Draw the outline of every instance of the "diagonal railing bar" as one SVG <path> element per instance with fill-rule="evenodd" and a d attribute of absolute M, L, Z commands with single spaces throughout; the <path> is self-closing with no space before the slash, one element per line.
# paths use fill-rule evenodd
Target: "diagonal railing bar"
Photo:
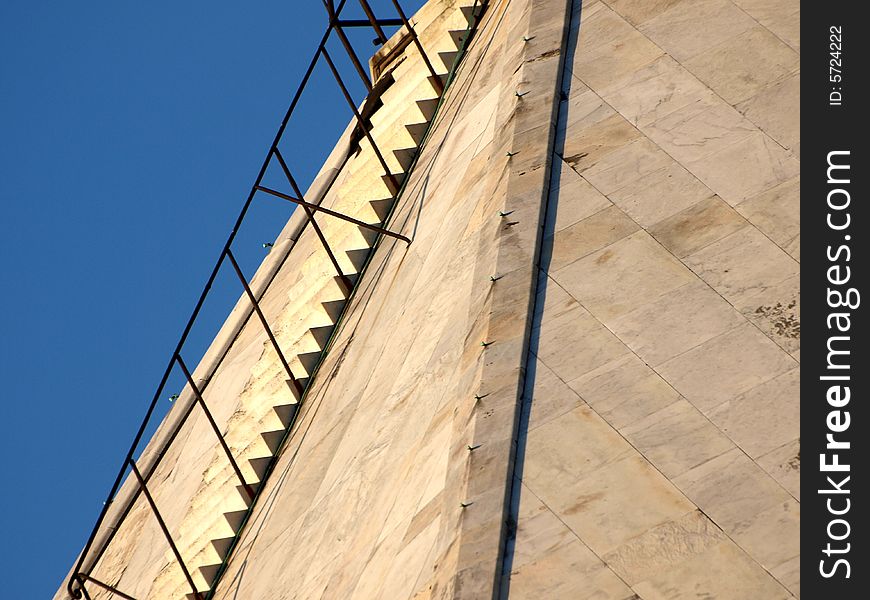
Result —
<path fill-rule="evenodd" d="M 370 127 L 360 113 L 335 64 L 332 60 L 325 46 L 321 52 L 336 80 L 347 102 L 353 113 L 357 123 L 370 143 L 375 153 L 377 158 L 384 170 L 386 175 L 398 190 L 399 183 L 390 169 L 371 134 Z M 395 189 L 391 191 L 395 194 Z"/>
<path fill-rule="evenodd" d="M 439 96 L 444 92 L 444 86 L 441 78 L 435 70 L 414 28 L 408 19 L 398 0 L 391 0 L 399 17 L 408 31 L 423 60 L 433 79 L 433 83 Z"/>
<path fill-rule="evenodd" d="M 264 186 L 258 186 L 257 190 L 300 205 L 305 206 L 315 211 L 324 213 L 387 236 L 399 239 L 410 245 L 411 241 L 408 237 L 374 224 L 370 224 L 319 205 L 310 204 L 298 198 L 285 194 Z"/>
<path fill-rule="evenodd" d="M 338 275 L 344 284 L 349 290 L 353 284 L 343 271 L 334 254 L 327 240 L 320 227 L 317 223 L 312 210 L 306 202 L 303 208 L 314 230 L 325 250 Z M 279 149 L 274 147 L 273 153 L 286 177 L 297 194 L 301 197 L 302 194 L 290 172 L 288 167 Z"/>
<path fill-rule="evenodd" d="M 145 482 L 149 482 L 151 478 L 156 471 L 162 460 L 172 445 L 195 408 L 196 403 L 190 403 L 180 417 L 168 438 L 163 445 L 162 449 L 158 452 L 150 467 L 143 477 Z M 95 565 L 103 553 L 119 530 L 121 525 L 125 520 L 142 491 L 141 488 L 137 487 L 121 513 L 115 521 L 116 525 L 112 527 L 109 534 L 96 558 L 92 561 Z M 74 598 L 80 598 L 74 591 L 70 591 Z M 174 356 L 170 368 L 174 368 L 175 360 Z M 90 575 L 83 573 L 77 575 L 87 577 Z M 123 467 L 125 474 L 129 463 Z M 85 598 L 89 600 L 86 591 Z"/>
<path fill-rule="evenodd" d="M 131 459 L 130 466 L 149 505 L 178 563 L 185 577 L 191 588 L 194 597 L 198 600 L 203 600 L 203 597 L 197 589 L 192 577 L 157 506 L 155 501 L 147 487 L 147 485 L 137 467 L 135 461 Z"/>
<path fill-rule="evenodd" d="M 372 9 L 367 0 L 359 0 L 359 3 L 376 33 L 378 37 L 377 40 L 382 44 L 387 43 L 387 38 L 382 28 L 382 23 L 376 18 Z M 393 24 L 400 25 L 403 23 L 399 22 Z"/>
<path fill-rule="evenodd" d="M 299 381 L 293 374 L 288 362 L 285 357 L 260 306 L 259 302 L 251 289 L 249 284 L 231 250 L 227 249 L 226 254 L 255 311 L 273 347 L 276 352 L 283 367 L 289 378 L 289 382 L 296 390 L 300 398 L 304 389 Z"/>
<path fill-rule="evenodd" d="M 203 593 L 197 591 L 191 576 L 149 491 L 148 484 L 198 403 L 203 410 L 224 451 L 247 493 L 255 497 L 254 488 L 247 483 L 202 396 L 229 349 L 224 349 L 198 386 L 181 354 L 225 260 L 229 260 L 249 299 L 251 308 L 242 318 L 244 324 L 255 312 L 288 375 L 298 401 L 302 400 L 305 390 L 300 380 L 295 378 L 254 293 L 230 248 L 245 220 L 257 192 L 262 191 L 302 206 L 306 217 L 299 226 L 299 234 L 310 222 L 351 294 L 354 286 L 343 273 L 322 231 L 313 216 L 319 211 L 381 234 L 410 243 L 410 239 L 378 225 L 373 225 L 305 200 L 278 147 L 317 65 L 322 57 L 326 61 L 353 112 L 358 127 L 368 139 L 392 187 L 391 194 L 394 199 L 401 187 L 373 139 L 367 118 L 361 115 L 338 69 L 326 49 L 331 34 L 335 31 L 368 92 L 374 89 L 342 27 L 371 26 L 381 42 L 387 41 L 382 27 L 403 25 L 408 29 L 429 70 L 434 71 L 412 26 L 395 0 L 401 19 L 377 19 L 366 0 L 359 0 L 367 19 L 340 19 L 347 0 L 323 0 L 329 12 L 329 22 L 292 98 L 242 207 L 177 343 L 105 502 L 68 581 L 67 588 L 72 597 L 90 599 L 85 583 L 105 588 L 122 598 L 133 600 L 129 596 L 90 575 L 140 496 L 145 496 L 196 598 L 204 598 Z M 150 445 L 138 461 L 134 460 L 176 364 L 181 368 L 194 396 L 181 412 L 174 416 L 171 425 L 163 435 L 160 448 L 151 453 Z M 273 157 L 278 161 L 297 197 L 293 197 L 262 186 L 263 180 Z M 129 470 L 137 482 L 124 497 L 125 502 L 110 525 L 106 524 L 110 508 L 116 500 Z M 352 155 L 348 152 L 318 197 L 323 200 Z M 274 276 L 259 289 L 261 299 L 274 281 Z M 435 84 L 442 93 L 441 80 L 436 75 Z"/>
<path fill-rule="evenodd" d="M 135 598 L 121 591 L 114 587 L 88 575 L 83 575 L 80 579 L 87 581 L 125 600 L 136 600 Z M 85 592 L 85 599 L 90 600 L 90 596 Z M 85 591 L 84 585 L 81 590 Z"/>
<path fill-rule="evenodd" d="M 252 501 L 255 496 L 255 492 L 251 485 L 248 484 L 229 447 L 226 442 L 224 437 L 213 417 L 207 405 L 199 388 L 196 384 L 190 372 L 180 354 L 176 357 L 179 365 L 185 377 L 195 396 L 197 402 L 203 410 L 209 423 L 241 484 Z"/>
<path fill-rule="evenodd" d="M 330 19 L 330 23 L 332 23 L 337 36 L 344 47 L 367 92 L 371 92 L 372 86 L 369 75 L 364 68 L 351 43 L 344 33 L 335 12 L 334 6 L 332 0 L 322 0 Z"/>

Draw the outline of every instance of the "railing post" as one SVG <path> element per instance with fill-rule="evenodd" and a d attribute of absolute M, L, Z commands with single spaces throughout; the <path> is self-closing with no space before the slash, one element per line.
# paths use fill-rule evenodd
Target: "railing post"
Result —
<path fill-rule="evenodd" d="M 255 493 L 252 487 L 247 483 L 220 430 L 205 402 L 200 390 L 193 379 L 191 374 L 179 353 L 176 357 L 179 365 L 194 393 L 196 400 L 202 408 L 211 427 L 215 434 L 233 469 L 249 497 L 253 501 Z"/>
<path fill-rule="evenodd" d="M 194 597 L 198 600 L 204 600 L 202 594 L 198 591 L 190 573 L 159 511 L 153 498 L 150 493 L 144 480 L 135 463 L 135 460 L 131 459 L 129 464 L 150 507 L 181 569 L 192 590 Z"/>
<path fill-rule="evenodd" d="M 435 70 L 426 53 L 414 29 L 401 6 L 397 0 L 392 0 L 393 5 L 417 48 L 427 68 L 430 72 L 433 78 L 433 82 L 440 97 L 444 90 L 443 83 L 440 77 Z"/>
<path fill-rule="evenodd" d="M 293 385 L 300 398 L 304 390 L 292 371 L 259 305 L 259 304 L 231 250 L 227 247 L 226 255 L 229 259 L 252 304 L 255 311 L 258 316 L 283 367 L 290 378 L 291 385 Z"/>
<path fill-rule="evenodd" d="M 385 43 L 387 42 L 387 38 L 384 32 L 374 14 L 367 0 L 358 0 L 361 6 L 375 31 L 381 44 Z"/>
<path fill-rule="evenodd" d="M 322 50 L 322 54 L 328 65 L 356 119 L 357 123 L 362 130 L 369 141 L 378 159 L 384 170 L 386 175 L 394 185 L 395 189 L 399 189 L 399 184 L 390 170 L 370 132 L 369 128 L 365 121 L 359 112 L 353 100 L 342 79 L 338 70 L 325 47 Z"/>
<path fill-rule="evenodd" d="M 321 229 L 315 219 L 314 214 L 309 206 L 306 202 L 302 206 L 324 248 L 338 275 L 349 290 L 353 287 L 348 277 L 344 274 Z M 301 198 L 302 193 L 291 173 L 278 148 L 274 147 L 273 153 L 295 193 Z"/>
<path fill-rule="evenodd" d="M 322 1 L 329 15 L 330 22 L 345 49 L 359 76 L 368 93 L 371 92 L 372 86 L 369 77 L 361 63 L 352 45 L 344 33 L 338 19 L 331 1 L 327 0 Z"/>

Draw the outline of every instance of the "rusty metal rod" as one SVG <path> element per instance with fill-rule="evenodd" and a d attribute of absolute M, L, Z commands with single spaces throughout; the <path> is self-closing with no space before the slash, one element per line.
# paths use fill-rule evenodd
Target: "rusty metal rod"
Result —
<path fill-rule="evenodd" d="M 435 70 L 417 35 L 415 30 L 408 19 L 398 0 L 391 0 L 394 6 L 398 15 L 407 29 L 423 60 L 426 66 L 433 78 L 433 83 L 439 96 L 443 93 L 444 89 L 442 79 Z"/>
<path fill-rule="evenodd" d="M 349 279 L 343 272 L 325 236 L 316 221 L 313 213 L 310 207 L 303 205 L 303 209 L 308 217 L 329 258 L 341 279 L 350 290 L 353 286 Z M 303 195 L 291 173 L 283 157 L 278 148 L 274 148 L 273 152 L 281 168 L 296 194 L 300 197 Z"/>
<path fill-rule="evenodd" d="M 84 585 L 84 580 L 82 576 L 78 574 L 74 574 L 71 578 L 68 588 L 73 598 L 80 599 L 84 596 L 85 600 L 92 600 L 92 599 Z M 74 590 L 72 588 L 72 583 L 78 584 L 78 588 Z"/>
<path fill-rule="evenodd" d="M 240 482 L 249 496 L 250 500 L 254 499 L 255 493 L 251 485 L 246 482 L 245 478 L 234 457 L 210 411 L 205 401 L 199 388 L 194 381 L 190 372 L 180 354 L 177 357 L 177 361 L 194 393 L 197 401 L 203 410 L 211 427 L 218 439 L 220 444 Z"/>
<path fill-rule="evenodd" d="M 301 385 L 293 374 L 287 361 L 261 309 L 259 304 L 231 250 L 228 247 L 226 254 L 230 261 L 252 304 L 254 309 L 260 320 L 278 356 L 281 363 L 289 377 L 292 384 L 298 393 L 300 398 L 304 390 Z"/>
<path fill-rule="evenodd" d="M 371 134 L 368 126 L 358 110 L 351 95 L 344 84 L 339 72 L 331 58 L 325 46 L 321 53 L 331 70 L 349 106 L 353 112 L 359 126 L 362 130 L 369 141 L 375 153 L 387 176 L 398 190 L 399 187 L 398 182 L 390 170 Z"/>
<path fill-rule="evenodd" d="M 159 511 L 153 498 L 150 493 L 144 480 L 136 465 L 134 460 L 131 459 L 130 464 L 132 471 L 135 476 L 152 511 L 184 575 L 190 586 L 195 598 L 202 600 L 202 596 L 198 590 L 186 565 Z"/>
<path fill-rule="evenodd" d="M 363 66 L 352 45 L 346 36 L 337 19 L 334 29 L 338 37 L 345 49 L 368 94 L 372 89 L 372 84 L 369 75 Z"/>
<path fill-rule="evenodd" d="M 342 27 L 346 28 L 369 27 L 373 26 L 371 21 L 367 19 L 340 19 L 335 22 Z M 377 19 L 376 22 L 380 27 L 399 27 L 403 25 L 401 19 L 396 18 L 394 19 Z"/>
<path fill-rule="evenodd" d="M 359 2 L 368 19 L 375 31 L 379 39 L 382 44 L 387 42 L 387 38 L 383 30 L 379 21 L 375 16 L 373 11 L 367 0 L 359 0 Z"/>
<path fill-rule="evenodd" d="M 321 206 L 308 203 L 302 200 L 263 186 L 257 186 L 258 190 L 297 204 L 306 205 L 312 209 L 341 219 L 367 229 L 404 241 L 410 245 L 411 240 L 405 236 L 391 231 L 377 225 L 366 223 L 354 218 Z"/>
<path fill-rule="evenodd" d="M 333 27 L 346 52 L 365 87 L 367 92 L 371 92 L 372 86 L 368 74 L 362 65 L 352 45 L 344 33 L 339 23 L 332 0 L 322 0 L 325 7 L 329 15 L 330 23 Z"/>
<path fill-rule="evenodd" d="M 99 587 L 104 589 L 126 600 L 136 600 L 135 598 L 121 591 L 116 588 L 105 583 L 89 575 L 82 575 L 81 579 L 88 581 Z M 82 589 L 84 592 L 84 586 L 82 581 Z M 85 594 L 88 599 L 91 597 L 89 595 Z"/>

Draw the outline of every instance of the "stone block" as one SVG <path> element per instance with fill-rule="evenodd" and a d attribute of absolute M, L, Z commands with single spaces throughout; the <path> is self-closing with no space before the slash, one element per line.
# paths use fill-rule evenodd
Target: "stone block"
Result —
<path fill-rule="evenodd" d="M 734 448 L 734 444 L 691 404 L 682 399 L 623 429 L 622 433 L 654 466 L 671 479 L 689 470 Z"/>
<path fill-rule="evenodd" d="M 667 161 L 666 165 L 661 168 L 645 174 L 639 178 L 618 190 L 608 194 L 609 199 L 623 210 L 642 226 L 648 228 L 669 217 L 712 196 L 712 192 L 682 166 L 673 161 Z"/>
<path fill-rule="evenodd" d="M 744 323 L 744 317 L 701 280 L 695 280 L 665 294 L 657 299 L 613 320 L 610 324 L 611 330 L 643 360 L 653 366 L 660 364 Z"/>
<path fill-rule="evenodd" d="M 795 367 L 795 361 L 755 327 L 747 323 L 708 341 L 660 365 L 657 370 L 675 389 L 704 413 L 708 413 L 717 406 Z"/>
<path fill-rule="evenodd" d="M 661 246 L 647 232 L 639 231 L 552 273 L 553 278 L 600 320 L 606 324 L 612 319 L 627 313 L 660 296 L 693 280 L 693 274 L 671 254 Z"/>

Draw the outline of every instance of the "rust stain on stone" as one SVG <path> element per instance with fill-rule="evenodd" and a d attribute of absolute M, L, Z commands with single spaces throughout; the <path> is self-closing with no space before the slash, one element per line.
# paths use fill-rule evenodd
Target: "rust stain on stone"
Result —
<path fill-rule="evenodd" d="M 780 336 L 793 339 L 800 339 L 800 321 L 795 312 L 797 304 L 797 300 L 793 300 L 786 305 L 778 301 L 775 305 L 763 305 L 756 308 L 754 313 L 768 320 L 771 324 L 774 333 Z"/>
<path fill-rule="evenodd" d="M 612 250 L 606 250 L 595 260 L 596 264 L 603 264 L 607 262 L 612 258 L 614 254 Z"/>
<path fill-rule="evenodd" d="M 547 59 L 561 54 L 561 48 L 555 48 L 555 49 L 545 52 L 538 56 L 534 58 L 527 60 L 528 63 Z"/>

